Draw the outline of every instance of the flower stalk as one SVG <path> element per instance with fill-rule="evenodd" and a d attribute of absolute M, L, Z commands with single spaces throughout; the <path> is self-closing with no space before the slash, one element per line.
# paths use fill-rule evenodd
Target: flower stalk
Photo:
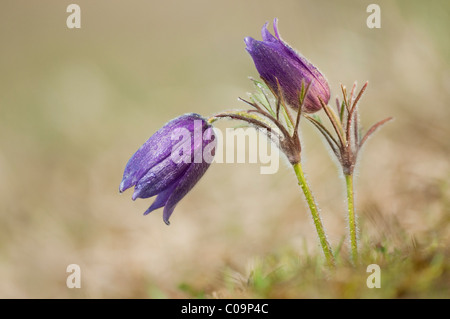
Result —
<path fill-rule="evenodd" d="M 305 179 L 301 164 L 300 163 L 292 164 L 297 177 L 298 183 L 302 189 L 304 194 L 312 216 L 323 252 L 327 261 L 328 265 L 333 266 L 335 265 L 335 260 L 332 251 L 331 247 L 327 239 L 326 235 L 320 216 L 318 208 L 311 191 Z"/>
<path fill-rule="evenodd" d="M 358 253 L 357 234 L 356 217 L 354 207 L 354 195 L 353 178 L 353 174 L 348 174 L 350 175 L 345 175 L 347 194 L 348 214 L 348 218 L 350 238 L 351 251 L 353 263 L 356 264 L 358 263 Z"/>
<path fill-rule="evenodd" d="M 354 194 L 354 169 L 356 165 L 359 152 L 369 137 L 380 127 L 393 118 L 390 117 L 376 123 L 362 136 L 359 126 L 358 104 L 368 84 L 366 81 L 357 95 L 355 95 L 356 83 L 353 86 L 349 96 L 345 87 L 341 85 L 341 89 L 343 94 L 343 100 L 342 104 L 337 98 L 337 105 L 336 112 L 319 97 L 320 103 L 334 130 L 334 134 L 328 130 L 319 118 L 307 115 L 305 116 L 319 131 L 322 134 L 340 163 L 346 182 L 350 247 L 353 262 L 356 266 L 358 259 L 357 224 L 355 211 Z"/>

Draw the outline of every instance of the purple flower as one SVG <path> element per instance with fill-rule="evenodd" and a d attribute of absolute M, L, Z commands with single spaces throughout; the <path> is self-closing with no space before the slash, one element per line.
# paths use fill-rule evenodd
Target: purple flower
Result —
<path fill-rule="evenodd" d="M 210 165 L 214 157 L 216 140 L 213 129 L 209 123 L 200 115 L 192 113 L 183 115 L 170 121 L 148 139 L 129 160 L 125 168 L 119 191 L 122 192 L 135 185 L 132 199 L 141 198 L 147 198 L 157 195 L 156 199 L 143 215 L 145 215 L 156 209 L 164 207 L 163 216 L 164 223 L 169 224 L 169 219 L 179 201 L 191 190 L 204 174 Z"/>
<path fill-rule="evenodd" d="M 257 70 L 262 78 L 264 79 L 273 92 L 279 93 L 277 78 L 284 100 L 292 107 L 297 110 L 299 107 L 299 96 L 303 80 L 306 86 L 313 80 L 303 107 L 303 111 L 310 113 L 316 112 L 321 109 L 321 105 L 318 96 L 326 103 L 330 100 L 330 92 L 328 84 L 324 76 L 320 73 L 318 69 L 281 39 L 277 26 L 277 19 L 274 19 L 274 28 L 275 36 L 270 33 L 267 28 L 268 22 L 262 27 L 262 37 L 263 41 L 258 41 L 250 37 L 245 37 L 246 49 L 253 59 Z"/>

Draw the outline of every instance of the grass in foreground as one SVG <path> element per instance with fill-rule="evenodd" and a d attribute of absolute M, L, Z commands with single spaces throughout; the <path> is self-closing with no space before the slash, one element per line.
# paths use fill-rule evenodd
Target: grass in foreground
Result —
<path fill-rule="evenodd" d="M 178 287 L 187 298 L 269 298 L 274 299 L 297 298 L 450 298 L 450 250 L 439 241 L 435 231 L 426 242 L 421 244 L 398 229 L 396 241 L 390 235 L 376 241 L 364 237 L 361 241 L 360 262 L 357 266 L 353 266 L 344 244 L 336 249 L 337 266 L 333 269 L 328 267 L 319 250 L 315 256 L 289 248 L 280 250 L 260 258 L 254 258 L 245 271 L 227 267 L 221 271 L 219 280 L 208 288 L 197 287 L 195 283 L 183 283 Z M 366 268 L 372 264 L 377 264 L 380 268 L 380 288 L 369 288 L 367 284 L 368 277 L 374 273 Z"/>

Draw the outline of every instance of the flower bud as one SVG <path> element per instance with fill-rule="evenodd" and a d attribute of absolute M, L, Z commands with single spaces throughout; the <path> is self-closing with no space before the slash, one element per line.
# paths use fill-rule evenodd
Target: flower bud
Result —
<path fill-rule="evenodd" d="M 263 41 L 258 41 L 250 37 L 245 38 L 246 49 L 252 57 L 257 70 L 261 76 L 275 94 L 281 93 L 286 103 L 297 111 L 300 105 L 299 99 L 303 80 L 305 88 L 310 82 L 311 85 L 302 110 L 308 113 L 313 113 L 321 109 L 321 104 L 318 98 L 319 96 L 326 103 L 329 101 L 330 95 L 329 87 L 326 79 L 315 66 L 311 64 L 308 60 L 298 53 L 282 40 L 278 32 L 277 23 L 277 19 L 274 19 L 274 28 L 275 36 L 270 33 L 267 28 L 267 22 L 262 29 L 262 37 Z"/>

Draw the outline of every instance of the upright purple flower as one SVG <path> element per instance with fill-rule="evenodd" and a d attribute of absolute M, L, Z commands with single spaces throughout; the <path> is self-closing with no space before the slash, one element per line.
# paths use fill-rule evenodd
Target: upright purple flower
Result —
<path fill-rule="evenodd" d="M 216 140 L 212 127 L 204 118 L 197 114 L 190 113 L 171 120 L 148 139 L 129 160 L 125 168 L 119 191 L 122 192 L 135 185 L 132 199 L 141 198 L 147 198 L 158 195 L 152 205 L 146 211 L 144 215 L 164 206 L 163 217 L 164 223 L 169 224 L 169 219 L 179 201 L 191 190 L 204 174 L 210 165 L 214 156 Z"/>
<path fill-rule="evenodd" d="M 277 93 L 281 90 L 284 99 L 291 107 L 297 110 L 300 106 L 299 97 L 303 81 L 307 84 L 312 82 L 309 93 L 303 106 L 303 111 L 310 113 L 316 112 L 322 108 L 319 97 L 326 103 L 329 101 L 330 95 L 329 87 L 326 79 L 319 71 L 316 67 L 282 40 L 279 34 L 277 24 L 277 19 L 274 19 L 274 28 L 275 36 L 270 33 L 267 28 L 268 22 L 262 27 L 262 37 L 263 41 L 258 41 L 250 37 L 245 37 L 246 49 L 253 59 L 257 70 L 262 78 L 264 79 L 273 92 Z M 280 89 L 278 88 L 278 82 Z"/>

